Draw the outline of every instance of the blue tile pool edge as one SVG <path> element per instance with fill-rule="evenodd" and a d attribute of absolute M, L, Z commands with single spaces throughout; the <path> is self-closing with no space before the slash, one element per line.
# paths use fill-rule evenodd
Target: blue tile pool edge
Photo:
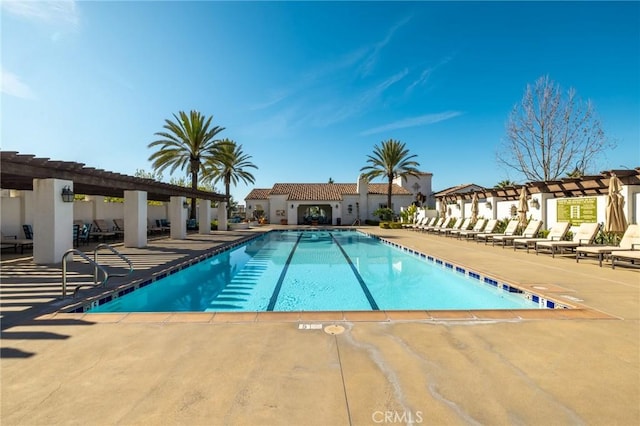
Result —
<path fill-rule="evenodd" d="M 156 272 L 152 276 L 139 279 L 118 286 L 103 293 L 72 304 L 62 309 L 61 312 L 72 313 L 84 313 L 91 312 L 91 309 L 144 287 L 178 271 L 199 263 L 219 254 L 233 249 L 272 232 L 296 232 L 300 231 L 309 232 L 340 232 L 355 231 L 380 241 L 384 244 L 392 246 L 406 253 L 477 280 L 482 283 L 513 293 L 520 294 L 526 299 L 538 304 L 538 308 L 553 309 L 573 309 L 573 306 L 534 293 L 505 282 L 501 282 L 497 278 L 478 273 L 466 267 L 428 255 L 417 250 L 409 248 L 359 229 L 351 228 L 321 229 L 296 229 L 273 230 L 260 234 L 252 235 L 225 245 L 217 246 L 206 251 L 200 255 L 186 260 L 172 267 Z"/>
<path fill-rule="evenodd" d="M 379 236 L 359 230 L 358 231 L 383 243 L 394 247 L 399 250 L 442 267 L 442 268 L 456 272 L 483 283 L 510 293 L 519 294 L 526 299 L 538 304 L 538 308 L 553 309 L 573 309 L 576 307 L 551 298 L 544 297 L 531 291 L 503 281 L 495 277 L 477 272 L 467 267 L 426 254 L 419 251 L 385 239 Z"/>

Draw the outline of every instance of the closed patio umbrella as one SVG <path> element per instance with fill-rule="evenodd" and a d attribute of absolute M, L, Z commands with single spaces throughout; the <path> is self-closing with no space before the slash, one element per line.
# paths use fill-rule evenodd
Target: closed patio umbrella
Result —
<path fill-rule="evenodd" d="M 615 175 L 611 175 L 609 181 L 609 185 L 607 198 L 606 217 L 606 222 L 604 230 L 607 232 L 624 233 L 627 227 L 626 219 L 624 215 L 624 199 L 620 193 L 622 185 L 621 181 Z"/>
<path fill-rule="evenodd" d="M 444 201 L 444 199 L 442 199 L 441 198 L 439 208 L 440 206 L 439 213 L 441 218 L 446 216 L 446 204 Z"/>
<path fill-rule="evenodd" d="M 478 194 L 474 193 L 472 198 L 471 209 L 471 222 L 475 224 L 478 218 L 479 208 L 479 203 Z"/>
<path fill-rule="evenodd" d="M 523 227 L 523 228 L 527 226 L 527 214 L 528 210 L 527 197 L 528 193 L 527 192 L 526 186 L 523 186 L 520 194 L 518 207 L 519 217 L 519 226 Z"/>

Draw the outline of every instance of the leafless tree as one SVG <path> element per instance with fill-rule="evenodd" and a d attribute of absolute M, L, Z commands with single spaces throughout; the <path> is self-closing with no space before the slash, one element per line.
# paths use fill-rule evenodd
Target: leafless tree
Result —
<path fill-rule="evenodd" d="M 564 94 L 560 86 L 546 76 L 542 76 L 532 85 L 527 85 L 522 101 L 514 106 L 506 126 L 506 138 L 497 154 L 498 163 L 523 174 L 527 180 L 555 180 L 568 173 L 577 170 L 584 174 L 594 166 L 598 156 L 603 154 L 608 149 L 612 148 L 616 145 L 605 136 L 593 105 L 590 101 L 582 102 L 572 87 Z"/>

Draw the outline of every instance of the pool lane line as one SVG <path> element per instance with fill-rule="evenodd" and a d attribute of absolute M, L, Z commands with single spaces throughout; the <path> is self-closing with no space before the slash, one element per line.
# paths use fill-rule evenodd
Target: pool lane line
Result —
<path fill-rule="evenodd" d="M 292 259 L 294 253 L 301 239 L 303 234 L 300 233 L 286 261 L 277 283 L 275 287 L 269 302 L 267 309 L 267 311 L 273 311 L 278 298 L 281 287 Z"/>
<path fill-rule="evenodd" d="M 332 233 L 329 233 L 332 239 L 338 247 L 348 263 L 357 279 L 370 305 L 372 310 L 379 310 L 379 308 L 362 277 L 357 270 L 355 266 L 349 256 L 345 251 L 341 245 L 337 240 Z"/>

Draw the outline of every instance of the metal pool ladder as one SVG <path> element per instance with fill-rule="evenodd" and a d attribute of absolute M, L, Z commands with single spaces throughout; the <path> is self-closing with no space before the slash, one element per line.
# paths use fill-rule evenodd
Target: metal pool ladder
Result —
<path fill-rule="evenodd" d="M 133 263 L 125 256 L 108 244 L 102 243 L 95 247 L 93 259 L 89 258 L 85 253 L 77 249 L 69 249 L 63 254 L 61 262 L 62 264 L 62 298 L 66 298 L 67 288 L 67 258 L 71 255 L 75 254 L 83 258 L 90 264 L 94 266 L 94 281 L 93 286 L 98 286 L 105 287 L 108 280 L 112 277 L 124 277 L 130 275 L 133 271 Z M 129 265 L 129 269 L 128 273 L 120 274 L 109 274 L 103 265 L 99 264 L 98 259 L 98 250 L 105 247 Z M 90 285 L 92 284 L 80 284 L 75 289 L 73 295 L 74 299 L 81 287 Z M 103 276 L 103 280 L 98 285 L 98 272 L 101 272 Z"/>

